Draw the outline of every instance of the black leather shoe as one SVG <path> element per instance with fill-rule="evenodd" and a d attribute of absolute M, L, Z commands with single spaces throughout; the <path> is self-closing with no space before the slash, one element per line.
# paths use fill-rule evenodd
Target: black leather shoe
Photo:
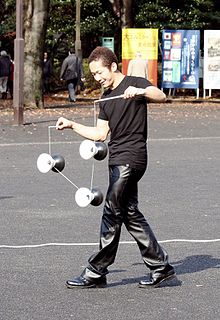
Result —
<path fill-rule="evenodd" d="M 65 283 L 67 287 L 72 289 L 73 288 L 104 288 L 107 284 L 106 276 L 104 276 L 97 278 L 86 278 L 81 275 L 79 277 L 72 279 L 74 280 L 69 280 Z"/>
<path fill-rule="evenodd" d="M 171 269 L 170 271 L 164 274 L 157 274 L 151 275 L 149 279 L 145 280 L 141 280 L 139 283 L 139 287 L 142 288 L 144 288 L 159 287 L 162 282 L 168 281 L 175 278 L 176 277 L 174 269 Z"/>

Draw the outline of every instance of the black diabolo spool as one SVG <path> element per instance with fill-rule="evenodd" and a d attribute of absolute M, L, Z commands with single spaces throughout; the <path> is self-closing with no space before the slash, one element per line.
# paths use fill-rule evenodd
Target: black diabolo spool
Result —
<path fill-rule="evenodd" d="M 95 188 L 94 187 L 91 191 L 93 195 L 93 199 L 90 204 L 94 206 L 98 206 L 102 203 L 103 199 L 103 195 L 101 191 L 99 189 Z"/>
<path fill-rule="evenodd" d="M 53 155 L 52 157 L 55 162 L 51 170 L 54 172 L 57 172 L 57 174 L 60 170 L 60 172 L 64 169 L 65 165 L 65 159 L 60 155 Z"/>
<path fill-rule="evenodd" d="M 103 142 L 95 142 L 96 150 L 96 154 L 94 156 L 95 159 L 98 160 L 102 160 L 106 157 L 108 150 L 107 145 Z"/>

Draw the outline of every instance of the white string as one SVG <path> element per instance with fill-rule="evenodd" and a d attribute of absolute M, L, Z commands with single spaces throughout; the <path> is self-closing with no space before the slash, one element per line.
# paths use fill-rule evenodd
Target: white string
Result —
<path fill-rule="evenodd" d="M 92 190 L 93 186 L 94 175 L 95 167 L 95 160 L 93 157 L 92 162 L 92 168 L 91 179 L 90 186 L 90 190 Z"/>
<path fill-rule="evenodd" d="M 48 141 L 49 147 L 48 145 L 49 149 L 49 155 L 51 155 L 51 134 L 50 129 L 52 128 L 56 128 L 56 126 L 48 126 Z"/>
<path fill-rule="evenodd" d="M 120 98 L 122 98 L 124 97 L 123 93 L 122 95 L 106 98 L 101 99 L 97 100 L 94 101 L 94 105 L 93 108 L 94 112 L 93 116 L 93 120 L 94 128 L 96 125 L 96 103 L 98 103 L 104 101 Z M 95 169 L 95 160 L 93 156 L 92 164 L 92 168 L 90 186 L 90 190 L 92 190 L 93 186 L 94 175 Z M 51 156 L 51 133 L 50 129 L 52 128 L 56 128 L 56 126 L 48 126 L 48 141 L 49 153 Z M 80 188 L 76 185 L 68 178 L 56 168 L 54 167 L 55 170 L 61 175 L 69 182 L 78 189 Z M 94 143 L 96 142 L 94 141 L 93 141 Z"/>
<path fill-rule="evenodd" d="M 93 108 L 94 112 L 93 116 L 93 120 L 94 128 L 96 125 L 96 103 L 98 103 L 104 101 L 120 98 L 122 98 L 124 97 L 123 93 L 122 95 L 106 98 L 101 99 L 97 100 L 94 101 L 94 105 Z M 95 167 L 95 160 L 93 156 L 92 163 L 92 168 L 90 186 L 90 190 L 92 190 L 93 186 L 94 177 Z M 48 135 L 49 153 L 51 156 L 51 133 L 50 129 L 52 128 L 56 128 L 56 126 L 48 126 Z M 54 167 L 55 170 L 60 174 L 68 181 L 74 186 L 78 189 L 80 188 L 77 186 L 68 178 L 56 168 Z M 96 142 L 94 141 L 93 141 L 94 143 Z"/>
<path fill-rule="evenodd" d="M 48 128 L 48 143 L 49 155 L 51 155 L 51 138 L 50 129 L 50 125 Z"/>
<path fill-rule="evenodd" d="M 55 170 L 69 182 L 75 187 L 78 189 L 80 188 L 75 184 L 68 178 L 60 171 L 55 167 L 54 168 Z"/>
<path fill-rule="evenodd" d="M 92 163 L 92 168 L 91 177 L 90 186 L 90 190 L 92 190 L 93 186 L 94 177 L 95 167 L 95 160 L 93 156 Z M 95 128 L 96 125 L 96 101 L 94 101 L 93 112 L 93 124 Z M 96 142 L 94 141 L 93 141 L 94 143 Z"/>
<path fill-rule="evenodd" d="M 52 128 L 56 128 L 56 126 L 48 126 L 48 133 L 49 149 L 49 153 L 51 156 L 51 133 L 50 129 Z M 80 188 L 75 184 L 60 171 L 55 167 L 54 166 L 54 170 L 55 170 L 69 182 L 75 187 L 78 189 Z"/>

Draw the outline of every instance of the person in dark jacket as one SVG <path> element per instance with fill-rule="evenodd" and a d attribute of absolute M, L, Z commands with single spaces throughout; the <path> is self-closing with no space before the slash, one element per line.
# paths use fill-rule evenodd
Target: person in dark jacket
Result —
<path fill-rule="evenodd" d="M 4 50 L 0 52 L 0 92 L 3 100 L 7 98 L 7 88 L 8 78 L 10 74 L 11 65 L 11 61 L 6 51 Z"/>
<path fill-rule="evenodd" d="M 44 94 L 48 94 L 50 91 L 50 78 L 52 74 L 52 65 L 51 60 L 48 56 L 48 53 L 46 52 L 44 52 L 43 69 L 43 92 Z"/>
<path fill-rule="evenodd" d="M 84 76 L 82 64 L 81 60 L 75 55 L 74 50 L 73 48 L 70 48 L 68 56 L 65 58 L 62 64 L 60 76 L 61 81 L 62 80 L 66 80 L 69 94 L 69 101 L 74 102 L 76 101 L 76 88 L 79 81 L 80 80 L 84 81 Z"/>
<path fill-rule="evenodd" d="M 13 91 L 14 75 L 14 62 L 11 58 L 10 73 L 8 78 L 7 87 L 7 92 L 11 93 L 10 94 L 10 99 L 13 99 Z"/>

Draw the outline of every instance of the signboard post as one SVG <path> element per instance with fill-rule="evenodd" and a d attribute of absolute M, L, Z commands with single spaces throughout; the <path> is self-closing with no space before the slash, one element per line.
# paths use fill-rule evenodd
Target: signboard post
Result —
<path fill-rule="evenodd" d="M 163 50 L 162 65 L 162 88 L 174 88 L 172 89 L 180 88 L 197 89 L 197 97 L 198 99 L 199 87 L 199 61 L 200 39 L 200 31 L 196 30 L 164 30 L 162 36 L 162 46 Z"/>
<path fill-rule="evenodd" d="M 17 125 L 23 125 L 23 114 L 24 110 L 23 107 L 24 101 L 23 103 L 24 96 L 23 92 L 24 78 L 24 50 L 23 27 L 23 1 L 21 0 L 17 0 L 16 3 L 16 38 L 14 42 L 14 53 L 15 57 L 14 61 L 14 81 L 13 96 L 14 118 L 14 124 Z"/>
<path fill-rule="evenodd" d="M 134 58 L 137 51 L 141 53 L 142 58 L 148 60 L 148 79 L 155 85 L 157 85 L 157 70 L 158 48 L 158 29 L 126 28 L 122 30 L 122 70 L 123 74 L 127 74 L 128 65 L 130 60 Z"/>
<path fill-rule="evenodd" d="M 209 98 L 211 95 L 211 90 L 214 89 L 220 89 L 220 30 L 205 30 L 204 33 L 204 78 L 203 87 L 204 89 L 203 96 L 205 99 L 205 93 L 206 89 L 209 89 Z"/>

